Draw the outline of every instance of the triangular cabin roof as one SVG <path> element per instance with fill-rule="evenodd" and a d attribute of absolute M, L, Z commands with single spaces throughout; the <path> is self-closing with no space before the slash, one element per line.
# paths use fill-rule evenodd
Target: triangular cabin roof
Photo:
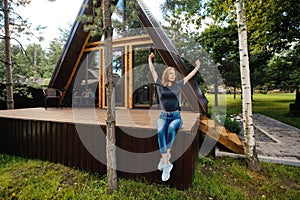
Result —
<path fill-rule="evenodd" d="M 141 0 L 137 0 L 136 8 L 138 11 L 138 16 L 140 21 L 152 40 L 155 47 L 166 65 L 175 67 L 181 74 L 186 75 L 188 74 L 188 69 L 186 65 L 173 44 L 147 7 Z M 81 53 L 89 33 L 84 31 L 83 26 L 84 26 L 79 20 L 75 20 L 68 39 L 64 47 L 63 51 L 57 64 L 49 84 L 49 87 L 56 88 L 66 88 L 68 80 L 66 77 L 70 77 L 74 71 L 73 69 L 76 64 L 78 57 Z M 207 104 L 208 102 L 195 80 L 191 79 L 186 85 L 186 89 L 183 90 L 183 94 L 192 109 L 192 110 L 206 114 L 207 112 Z M 92 13 L 92 0 L 84 0 L 79 12 L 77 16 L 82 16 L 83 14 L 88 15 Z"/>
<path fill-rule="evenodd" d="M 84 24 L 77 20 L 75 20 L 66 43 L 57 64 L 49 84 L 49 87 L 56 88 L 65 88 L 66 85 L 68 80 L 66 77 L 70 77 L 77 60 L 77 58 L 80 54 L 85 43 L 86 38 L 87 38 L 89 33 L 84 31 L 83 26 L 84 28 Z M 80 9 L 78 16 L 82 16 L 83 14 L 87 15 L 92 14 L 92 1 L 90 0 L 84 0 Z"/>

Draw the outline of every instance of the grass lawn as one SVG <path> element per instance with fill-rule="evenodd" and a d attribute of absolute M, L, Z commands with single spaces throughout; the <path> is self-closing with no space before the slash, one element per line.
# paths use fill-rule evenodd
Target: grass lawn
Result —
<path fill-rule="evenodd" d="M 29 160 L 22 158 L 0 154 L 0 199 L 63 199 L 113 199 L 145 199 L 149 200 L 172 199 L 176 200 L 195 199 L 216 199 L 220 200 L 225 199 L 235 200 L 250 199 L 287 199 L 295 200 L 300 198 L 300 171 L 298 167 L 288 166 L 262 162 L 262 171 L 258 173 L 249 171 L 247 168 L 244 160 L 225 158 L 214 160 L 210 158 L 200 158 L 196 171 L 195 177 L 192 187 L 183 191 L 168 187 L 163 184 L 151 184 L 141 180 L 136 181 L 119 178 L 119 190 L 111 195 L 107 195 L 107 177 L 74 169 L 58 164 L 35 160 Z"/>
<path fill-rule="evenodd" d="M 268 94 L 254 94 L 253 99 L 252 105 L 252 109 L 254 114 L 262 114 L 270 117 L 295 127 L 300 128 L 300 116 L 294 116 L 289 113 L 289 104 L 294 103 L 295 99 L 295 93 L 270 93 Z M 232 94 L 227 94 L 225 95 L 219 95 L 218 98 L 219 102 L 219 106 L 225 107 L 226 111 L 226 114 L 236 114 L 242 112 L 242 104 L 241 95 L 236 95 L 236 100 Z M 207 97 L 210 103 L 209 106 L 214 105 L 215 100 L 213 95 L 209 94 Z"/>

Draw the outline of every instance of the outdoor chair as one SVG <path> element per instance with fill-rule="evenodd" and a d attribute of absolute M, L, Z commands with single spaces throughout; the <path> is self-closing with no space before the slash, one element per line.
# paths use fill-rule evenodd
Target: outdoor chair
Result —
<path fill-rule="evenodd" d="M 47 104 L 49 99 L 57 99 L 59 101 L 61 99 L 62 95 L 62 91 L 58 89 L 52 88 L 48 88 L 43 90 L 44 94 L 44 106 L 47 111 L 48 104 L 47 106 Z"/>

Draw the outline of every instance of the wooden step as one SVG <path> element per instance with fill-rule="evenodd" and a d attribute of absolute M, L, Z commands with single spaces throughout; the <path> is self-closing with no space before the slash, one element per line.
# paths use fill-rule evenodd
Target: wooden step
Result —
<path fill-rule="evenodd" d="M 223 126 L 222 126 L 218 124 L 213 120 L 204 115 L 200 117 L 200 130 L 205 134 L 217 141 L 235 153 L 242 154 L 244 154 L 244 148 L 242 143 L 240 139 L 236 134 L 229 131 Z"/>

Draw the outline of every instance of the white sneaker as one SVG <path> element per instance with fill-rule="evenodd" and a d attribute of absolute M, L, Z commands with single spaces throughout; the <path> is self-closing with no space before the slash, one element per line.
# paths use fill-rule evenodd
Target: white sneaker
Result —
<path fill-rule="evenodd" d="M 160 172 L 163 168 L 164 162 L 163 164 L 163 159 L 161 158 L 159 163 L 158 166 L 158 170 L 160 170 Z M 168 162 L 170 160 L 171 156 L 171 154 L 169 154 L 168 158 Z"/>
<path fill-rule="evenodd" d="M 170 173 L 173 167 L 173 166 L 174 165 L 169 162 L 168 164 L 164 165 L 163 166 L 162 181 L 167 181 L 170 177 Z"/>

